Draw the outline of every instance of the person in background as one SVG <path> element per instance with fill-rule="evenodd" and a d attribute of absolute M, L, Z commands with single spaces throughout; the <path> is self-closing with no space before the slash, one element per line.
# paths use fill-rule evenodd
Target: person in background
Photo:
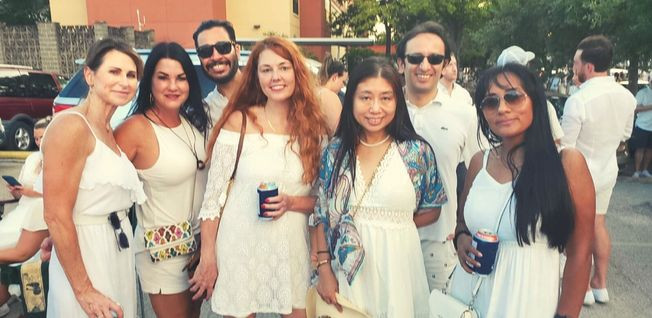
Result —
<path fill-rule="evenodd" d="M 535 57 L 535 53 L 528 51 L 524 51 L 520 46 L 510 46 L 502 51 L 497 60 L 497 66 L 503 66 L 509 63 L 516 63 L 527 67 Z M 561 139 L 564 135 L 564 133 L 561 126 L 554 106 L 547 100 L 547 108 L 549 117 L 550 127 L 556 144 L 560 146 Z"/>
<path fill-rule="evenodd" d="M 164 42 L 156 45 L 148 57 L 140 83 L 138 96 L 129 117 L 115 132 L 116 141 L 125 154 L 134 165 L 143 184 L 148 200 L 136 208 L 138 224 L 135 231 L 134 250 L 136 254 L 136 267 L 142 290 L 149 295 L 150 301 L 157 317 L 199 317 L 201 302 L 192 302 L 192 296 L 188 290 L 190 272 L 185 268 L 192 254 L 179 255 L 155 262 L 151 256 L 152 252 L 145 244 L 147 232 L 160 232 L 172 226 L 183 228 L 184 221 L 191 227 L 185 230 L 199 237 L 199 221 L 197 217 L 203 196 L 207 177 L 205 146 L 209 120 L 203 106 L 200 85 L 190 57 L 180 45 L 174 42 Z M 154 251 L 161 246 L 153 246 Z"/>
<path fill-rule="evenodd" d="M 279 313 L 284 317 L 305 317 L 305 300 L 310 278 L 310 262 L 308 248 L 308 215 L 314 210 L 315 198 L 309 194 L 318 174 L 321 150 L 328 138 L 328 127 L 315 92 L 316 85 L 297 46 L 282 38 L 273 36 L 256 43 L 243 72 L 243 83 L 227 106 L 221 119 L 213 129 L 208 144 L 208 153 L 212 155 L 207 187 L 200 213 L 202 242 L 201 259 L 191 282 L 191 292 L 198 298 L 203 296 L 211 301 L 211 309 L 222 316 L 252 317 L 259 312 Z M 273 182 L 277 185 L 279 194 L 260 204 L 257 189 L 262 182 Z M 242 149 L 233 186 L 226 199 L 225 188 L 234 168 L 244 118 L 246 126 Z M 259 219 L 260 208 L 266 210 L 262 216 L 268 219 Z"/>
<path fill-rule="evenodd" d="M 617 181 L 618 169 L 616 154 L 619 145 L 630 137 L 634 120 L 634 111 L 636 107 L 636 100 L 632 94 L 607 74 L 613 55 L 613 46 L 610 40 L 604 36 L 596 35 L 584 38 L 578 45 L 573 60 L 573 71 L 581 84 L 579 91 L 569 97 L 564 106 L 564 114 L 561 124 L 565 134 L 562 138 L 562 147 L 575 147 L 585 156 L 592 177 L 595 189 L 595 236 L 593 243 L 594 272 L 585 296 L 585 304 L 589 305 L 597 301 L 603 303 L 610 301 L 607 289 L 607 273 L 611 248 L 605 217 L 613 189 Z"/>
<path fill-rule="evenodd" d="M 6 214 L 0 223 L 0 264 L 7 264 L 24 262 L 34 256 L 39 249 L 40 244 L 48 235 L 47 226 L 43 218 L 43 202 L 41 193 L 34 191 L 33 186 L 35 181 L 42 170 L 42 155 L 40 150 L 32 153 L 27 157 L 17 180 L 22 184 L 18 186 L 7 186 L 14 198 L 20 199 L 16 208 Z M 40 147 L 43 134 L 53 117 L 49 116 L 37 121 L 34 125 L 33 134 L 36 146 Z M 10 296 L 6 285 L 0 284 L 0 318 L 9 312 L 8 302 Z"/>
<path fill-rule="evenodd" d="M 558 151 L 549 128 L 549 120 L 544 89 L 539 77 L 522 65 L 513 62 L 485 71 L 479 81 L 475 95 L 475 103 L 482 131 L 493 148 L 474 154 L 461 198 L 454 241 L 458 252 L 459 262 L 451 281 L 451 295 L 468 304 L 478 283 L 480 284 L 473 305 L 481 317 L 491 318 L 508 317 L 578 317 L 590 271 L 591 241 L 593 237 L 594 209 L 594 197 L 592 180 L 584 157 L 577 149 L 569 148 Z M 486 276 L 473 274 L 473 268 L 482 265 L 471 256 L 480 257 L 471 237 L 481 229 L 495 231 L 499 239 L 497 256 L 491 273 Z M 560 287 L 560 253 L 566 250 L 567 258 Z"/>
<path fill-rule="evenodd" d="M 441 78 L 439 82 L 438 90 L 465 105 L 473 106 L 473 102 L 469 92 L 463 87 L 456 83 L 458 75 L 458 69 L 456 55 L 451 51 L 451 58 L 449 63 L 443 68 Z"/>
<path fill-rule="evenodd" d="M 637 106 L 635 111 L 637 115 L 634 130 L 632 136 L 632 143 L 635 148 L 635 172 L 633 175 L 634 178 L 643 177 L 652 177 L 652 175 L 649 170 L 652 159 L 652 74 L 649 77 L 649 84 L 636 94 Z"/>
<path fill-rule="evenodd" d="M 318 74 L 320 85 L 328 89 L 337 95 L 343 103 L 344 93 L 342 90 L 346 85 L 348 81 L 348 72 L 345 64 L 340 61 L 335 59 L 329 54 L 324 59 Z"/>
<path fill-rule="evenodd" d="M 54 246 L 49 267 L 49 287 L 47 317 L 109 317 L 116 315 L 120 317 L 136 317 L 136 277 L 134 269 L 133 237 L 127 211 L 134 203 L 143 203 L 146 197 L 135 169 L 115 141 L 110 123 L 110 119 L 116 108 L 127 103 L 134 97 L 139 79 L 142 73 L 142 62 L 138 55 L 125 43 L 109 38 L 95 42 L 88 51 L 83 70 L 85 80 L 89 87 L 88 95 L 80 105 L 59 113 L 53 120 L 43 138 L 43 178 L 36 181 L 35 191 L 43 193 L 44 215 Z"/>

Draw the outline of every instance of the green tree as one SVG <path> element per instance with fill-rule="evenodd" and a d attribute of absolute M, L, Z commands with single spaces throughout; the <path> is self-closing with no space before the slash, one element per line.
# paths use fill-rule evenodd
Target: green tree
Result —
<path fill-rule="evenodd" d="M 49 0 L 0 0 L 0 22 L 3 22 L 9 25 L 21 25 L 34 24 L 38 22 L 50 22 L 50 15 Z"/>

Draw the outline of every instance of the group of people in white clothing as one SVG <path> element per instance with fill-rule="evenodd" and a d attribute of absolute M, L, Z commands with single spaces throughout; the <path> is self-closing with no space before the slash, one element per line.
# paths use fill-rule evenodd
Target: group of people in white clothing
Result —
<path fill-rule="evenodd" d="M 604 241 L 599 240 L 613 182 L 614 158 L 597 144 L 614 147 L 632 131 L 625 122 L 633 112 L 608 105 L 609 100 L 630 98 L 602 78 L 604 49 L 611 61 L 611 44 L 603 37 L 588 37 L 578 47 L 574 69 L 585 83 L 567 103 L 562 135 L 555 132 L 556 118 L 551 115 L 541 79 L 524 65 L 534 58 L 533 54 L 520 62 L 518 52 L 499 59 L 498 65 L 483 72 L 473 98 L 456 83 L 456 60 L 442 26 L 426 21 L 408 31 L 398 45 L 395 63 L 379 57 L 365 59 L 349 74 L 339 68 L 327 73 L 320 84 L 310 72 L 297 45 L 281 37 L 269 36 L 254 45 L 244 70 L 237 67 L 240 50 L 232 24 L 222 19 L 202 22 L 192 36 L 204 73 L 218 85 L 203 101 L 191 59 L 179 43 L 165 42 L 155 45 L 144 65 L 135 52 L 122 42 L 106 38 L 95 43 L 88 52 L 83 72 L 90 91 L 81 105 L 57 115 L 43 136 L 43 168 L 34 185 L 35 191 L 43 194 L 43 214 L 52 243 L 47 317 L 136 317 L 136 279 L 148 296 L 157 317 L 199 317 L 202 301 L 209 301 L 213 312 L 228 317 L 253 317 L 258 313 L 275 313 L 285 317 L 313 317 L 321 314 L 306 310 L 315 299 L 306 296 L 310 286 L 316 287 L 317 297 L 345 316 L 344 300 L 368 317 L 430 317 L 429 294 L 434 290 L 447 290 L 450 296 L 474 307 L 481 317 L 578 317 L 589 281 L 592 252 L 597 262 L 589 290 L 599 301 L 607 301 Z M 479 252 L 471 242 L 477 230 L 495 228 L 500 241 L 494 268 L 475 292 Z M 108 121 L 116 109 L 137 95 L 129 116 L 114 132 Z M 259 201 L 259 184 L 271 182 L 278 186 L 278 194 Z M 610 135 L 595 129 L 604 117 L 613 120 L 623 118 Z M 137 222 L 132 230 L 127 211 L 134 204 Z M 341 101 L 336 95 L 346 83 L 346 92 Z M 568 257 L 564 267 L 559 267 L 562 253 Z"/>

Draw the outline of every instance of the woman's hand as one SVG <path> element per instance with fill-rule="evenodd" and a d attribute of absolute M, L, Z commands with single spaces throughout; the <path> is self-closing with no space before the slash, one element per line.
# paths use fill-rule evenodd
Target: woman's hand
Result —
<path fill-rule="evenodd" d="M 329 264 L 323 264 L 319 270 L 319 278 L 316 289 L 321 298 L 328 304 L 335 306 L 339 312 L 343 312 L 342 306 L 337 302 L 337 298 L 336 296 L 339 289 L 337 280 L 334 275 L 331 268 Z"/>
<path fill-rule="evenodd" d="M 10 186 L 12 185 L 7 185 L 7 187 L 12 196 L 16 199 L 17 199 L 21 198 L 23 189 L 23 187 L 22 185 Z"/>
<path fill-rule="evenodd" d="M 465 271 L 469 273 L 473 273 L 472 267 L 480 267 L 480 263 L 475 260 L 468 255 L 472 254 L 478 257 L 482 257 L 482 255 L 477 249 L 472 246 L 472 237 L 465 233 L 458 235 L 457 241 L 457 252 L 460 263 L 462 267 Z"/>
<path fill-rule="evenodd" d="M 207 300 L 211 298 L 218 275 L 218 270 L 216 261 L 216 257 L 210 257 L 207 255 L 202 255 L 198 265 L 190 281 L 190 291 L 193 295 L 192 300 L 195 301 L 201 298 L 205 293 L 204 299 Z"/>
<path fill-rule="evenodd" d="M 51 238 L 52 237 L 46 237 L 42 242 L 40 246 L 40 257 L 42 262 L 46 262 L 50 260 L 53 246 L 53 242 Z"/>
<path fill-rule="evenodd" d="M 120 305 L 98 291 L 91 286 L 88 290 L 81 292 L 76 295 L 77 300 L 86 314 L 90 317 L 107 318 L 113 318 L 114 316 L 111 312 L 116 313 L 119 318 L 125 317 L 123 311 Z"/>
<path fill-rule="evenodd" d="M 278 219 L 289 210 L 290 210 L 293 203 L 293 197 L 280 192 L 278 196 L 272 197 L 266 199 L 264 204 L 262 204 L 262 208 L 269 210 L 263 214 L 267 217 L 271 217 L 274 221 Z"/>

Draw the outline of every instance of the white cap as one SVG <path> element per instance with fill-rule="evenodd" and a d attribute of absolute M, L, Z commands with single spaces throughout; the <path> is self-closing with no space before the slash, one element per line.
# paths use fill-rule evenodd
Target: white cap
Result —
<path fill-rule="evenodd" d="M 510 46 L 502 51 L 500 55 L 497 60 L 497 66 L 503 66 L 509 63 L 515 63 L 520 64 L 525 66 L 528 62 L 535 58 L 535 54 L 532 52 L 523 50 L 520 46 Z"/>

